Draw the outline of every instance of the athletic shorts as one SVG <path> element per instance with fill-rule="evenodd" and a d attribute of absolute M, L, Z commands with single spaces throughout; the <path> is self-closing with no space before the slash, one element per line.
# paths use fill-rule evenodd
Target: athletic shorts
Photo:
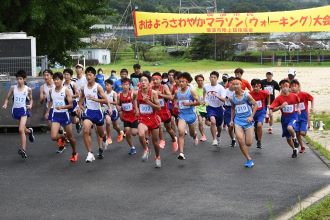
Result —
<path fill-rule="evenodd" d="M 243 128 L 245 130 L 249 129 L 249 128 L 254 126 L 254 122 L 246 122 L 248 121 L 244 122 L 239 122 L 234 120 L 234 124 L 235 126 L 239 126 Z"/>
<path fill-rule="evenodd" d="M 188 125 L 193 125 L 197 120 L 197 118 L 196 113 L 191 113 L 189 114 L 179 114 L 178 118 L 185 121 Z"/>
<path fill-rule="evenodd" d="M 291 136 L 288 130 L 287 131 L 288 126 L 292 126 L 296 131 L 297 118 L 298 120 L 297 114 L 295 113 L 288 115 L 282 115 L 281 119 L 282 131 L 282 137 L 291 138 Z"/>
<path fill-rule="evenodd" d="M 69 112 L 71 116 L 77 116 L 76 112 L 75 112 L 77 109 L 78 104 L 76 100 L 74 100 L 72 101 L 73 107 L 69 109 Z"/>
<path fill-rule="evenodd" d="M 224 106 L 225 110 L 224 111 L 224 122 L 227 127 L 229 127 L 231 118 L 231 106 Z"/>
<path fill-rule="evenodd" d="M 172 116 L 169 110 L 166 111 L 162 110 L 160 111 L 158 111 L 157 114 L 160 118 L 163 123 L 167 123 L 171 122 L 171 116 Z"/>
<path fill-rule="evenodd" d="M 68 112 L 53 112 L 52 118 L 52 122 L 54 122 L 58 123 L 63 127 L 64 127 L 70 124 L 71 122 L 71 120 Z"/>
<path fill-rule="evenodd" d="M 265 108 L 260 109 L 262 110 L 257 110 L 254 116 L 254 120 L 256 123 L 261 122 L 263 125 L 264 120 L 266 116 L 266 115 L 267 112 Z"/>
<path fill-rule="evenodd" d="M 50 108 L 48 117 L 48 121 L 52 121 L 53 109 L 54 108 Z"/>
<path fill-rule="evenodd" d="M 82 115 L 82 120 L 89 120 L 94 124 L 96 124 L 96 126 L 103 126 L 104 122 L 104 118 L 103 114 L 101 110 L 95 110 L 87 109 Z"/>
<path fill-rule="evenodd" d="M 208 106 L 206 108 L 207 114 L 207 118 L 209 121 L 211 117 L 214 116 L 216 120 L 216 126 L 218 127 L 222 125 L 223 119 L 223 108 L 222 106 L 218 107 L 214 107 Z"/>
<path fill-rule="evenodd" d="M 133 122 L 131 122 L 123 120 L 124 126 L 124 127 L 135 128 L 137 129 L 138 128 L 138 124 L 139 124 L 138 120 L 136 120 Z"/>
<path fill-rule="evenodd" d="M 17 120 L 18 120 L 22 119 L 20 118 L 24 116 L 30 117 L 30 115 L 29 111 L 25 110 L 27 109 L 23 107 L 19 108 L 12 108 L 12 117 Z"/>
<path fill-rule="evenodd" d="M 139 119 L 139 123 L 142 123 L 148 127 L 148 131 L 149 130 L 157 129 L 160 126 L 161 122 L 161 120 L 159 116 L 157 115 L 146 116 L 144 115 L 140 115 Z"/>
<path fill-rule="evenodd" d="M 119 114 L 117 110 L 118 109 L 113 109 L 112 112 L 111 116 L 109 117 L 111 117 L 111 121 L 115 121 L 119 118 Z M 109 110 L 107 110 L 103 112 L 105 118 L 106 115 L 111 115 L 109 114 Z"/>
<path fill-rule="evenodd" d="M 197 115 L 202 117 L 203 118 L 207 118 L 207 112 L 201 112 L 197 110 L 196 111 Z"/>
<path fill-rule="evenodd" d="M 308 115 L 307 111 L 302 111 L 300 115 L 297 116 L 298 118 L 295 129 L 296 132 L 307 132 L 308 128 Z"/>

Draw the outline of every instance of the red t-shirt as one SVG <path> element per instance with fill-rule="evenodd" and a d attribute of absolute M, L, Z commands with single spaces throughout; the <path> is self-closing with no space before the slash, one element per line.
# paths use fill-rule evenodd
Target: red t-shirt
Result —
<path fill-rule="evenodd" d="M 302 92 L 302 91 L 297 94 L 299 98 L 300 102 L 299 103 L 300 109 L 301 111 L 306 110 L 308 113 L 308 103 L 309 101 L 313 101 L 313 96 L 306 92 Z"/>
<path fill-rule="evenodd" d="M 249 82 L 247 80 L 243 79 L 241 79 L 242 83 L 241 87 L 243 91 L 247 89 L 251 92 L 253 91 L 251 86 Z M 227 82 L 227 86 L 226 84 L 225 88 L 229 88 L 229 84 Z"/>
<path fill-rule="evenodd" d="M 274 109 L 276 107 L 280 106 L 285 102 L 289 103 L 283 108 L 281 110 L 282 115 L 288 115 L 292 114 L 296 112 L 296 106 L 299 102 L 299 97 L 295 94 L 293 93 L 289 93 L 288 96 L 281 94 L 275 98 L 275 99 L 271 105 L 270 104 L 270 109 Z"/>
<path fill-rule="evenodd" d="M 256 102 L 258 107 L 257 111 L 258 110 L 260 110 L 264 108 L 265 106 L 265 100 L 267 100 L 268 95 L 269 97 L 269 92 L 266 90 L 260 90 L 259 92 L 255 92 L 255 91 L 250 92 L 250 94 Z"/>

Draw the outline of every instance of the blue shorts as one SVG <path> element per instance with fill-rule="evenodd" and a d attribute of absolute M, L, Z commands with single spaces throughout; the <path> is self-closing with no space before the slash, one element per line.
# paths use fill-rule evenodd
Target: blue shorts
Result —
<path fill-rule="evenodd" d="M 179 114 L 178 118 L 185 121 L 188 125 L 190 125 L 194 124 L 197 120 L 197 118 L 196 113 L 185 114 L 179 113 Z"/>
<path fill-rule="evenodd" d="M 296 131 L 297 120 L 298 118 L 296 113 L 292 113 L 294 114 L 286 115 L 281 117 L 282 131 L 282 137 L 291 138 L 291 136 L 287 129 L 289 125 L 290 126 L 292 126 Z"/>
<path fill-rule="evenodd" d="M 263 124 L 265 117 L 267 112 L 265 108 L 259 110 L 257 110 L 254 116 L 254 120 L 257 124 L 259 122 Z"/>
<path fill-rule="evenodd" d="M 53 109 L 54 108 L 50 108 L 48 117 L 48 121 L 52 121 Z"/>
<path fill-rule="evenodd" d="M 12 108 L 12 117 L 17 120 L 18 120 L 22 119 L 20 118 L 24 116 L 30 117 L 30 115 L 29 111 L 25 110 L 27 109 L 23 107 L 19 108 Z"/>
<path fill-rule="evenodd" d="M 70 112 L 71 116 L 76 116 L 75 112 L 77 109 L 78 104 L 76 100 L 74 100 L 72 101 L 73 107 L 69 109 L 69 114 Z"/>
<path fill-rule="evenodd" d="M 112 112 L 111 116 L 109 117 L 111 117 L 111 121 L 115 121 L 119 118 L 119 114 L 117 110 L 118 109 L 113 109 Z M 104 111 L 104 117 L 107 115 L 111 115 L 109 114 L 109 110 L 105 110 L 107 111 Z"/>
<path fill-rule="evenodd" d="M 211 117 L 214 116 L 216 120 L 216 126 L 218 127 L 222 125 L 223 119 L 223 108 L 222 106 L 218 107 L 214 107 L 208 106 L 206 108 L 207 113 L 207 117 L 209 121 Z"/>
<path fill-rule="evenodd" d="M 87 109 L 82 115 L 82 120 L 89 120 L 94 124 L 96 124 L 96 126 L 103 126 L 104 122 L 104 118 L 103 114 L 101 110 L 93 110 Z"/>
<path fill-rule="evenodd" d="M 295 129 L 296 132 L 307 132 L 308 128 L 308 115 L 307 111 L 302 111 L 300 115 L 297 116 L 298 118 Z"/>
<path fill-rule="evenodd" d="M 247 122 L 247 119 L 244 119 L 245 121 L 240 120 L 236 119 L 234 119 L 234 125 L 237 126 L 235 125 L 242 127 L 244 130 L 249 129 L 249 128 L 254 126 L 254 122 Z"/>
<path fill-rule="evenodd" d="M 231 106 L 225 106 L 224 109 L 225 107 L 224 116 L 224 123 L 225 123 L 227 127 L 229 127 L 231 118 Z"/>
<path fill-rule="evenodd" d="M 57 123 L 58 123 L 63 127 L 64 127 L 70 124 L 71 122 L 71 120 L 68 112 L 53 112 L 52 116 L 52 120 L 50 121 Z"/>

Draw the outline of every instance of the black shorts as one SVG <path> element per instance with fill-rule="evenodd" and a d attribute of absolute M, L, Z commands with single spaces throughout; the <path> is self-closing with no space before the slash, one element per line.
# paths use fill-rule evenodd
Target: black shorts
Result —
<path fill-rule="evenodd" d="M 198 112 L 199 115 L 203 118 L 207 118 L 207 113 L 205 112 Z"/>
<path fill-rule="evenodd" d="M 138 120 L 137 120 L 133 122 L 123 121 L 124 125 L 124 127 L 134 128 L 138 128 L 138 124 L 139 124 Z"/>

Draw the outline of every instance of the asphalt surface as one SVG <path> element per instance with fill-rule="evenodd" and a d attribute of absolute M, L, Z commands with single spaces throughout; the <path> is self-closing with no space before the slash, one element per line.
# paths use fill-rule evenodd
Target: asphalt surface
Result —
<path fill-rule="evenodd" d="M 140 159 L 142 152 L 137 137 L 134 141 L 139 153 L 131 157 L 127 154 L 128 148 L 125 141 L 119 144 L 113 143 L 105 153 L 105 158 L 89 164 L 85 163 L 86 153 L 81 136 L 78 137 L 79 161 L 75 164 L 69 163 L 70 147 L 61 155 L 55 154 L 56 148 L 55 143 L 50 141 L 50 133 L 36 133 L 36 142 L 32 144 L 28 143 L 28 159 L 24 160 L 19 157 L 17 153 L 19 143 L 18 134 L 0 134 L 0 144 L 1 148 L 0 161 L 0 207 L 1 219 L 267 219 L 290 208 L 293 204 L 330 183 L 330 171 L 315 155 L 308 147 L 306 153 L 295 159 L 291 158 L 291 151 L 284 140 L 280 136 L 279 126 L 275 127 L 273 135 L 264 134 L 263 149 L 257 149 L 254 143 L 250 150 L 255 162 L 255 167 L 249 170 L 243 166 L 245 161 L 238 147 L 233 148 L 229 147 L 230 140 L 226 132 L 222 133 L 222 141 L 220 150 L 216 150 L 211 144 L 209 129 L 207 142 L 194 146 L 192 139 L 186 136 L 186 161 L 179 161 L 176 156 L 170 152 L 170 144 L 161 152 L 162 162 L 162 169 L 154 168 L 154 153 L 145 164 Z M 169 135 L 165 134 L 169 143 Z"/>

